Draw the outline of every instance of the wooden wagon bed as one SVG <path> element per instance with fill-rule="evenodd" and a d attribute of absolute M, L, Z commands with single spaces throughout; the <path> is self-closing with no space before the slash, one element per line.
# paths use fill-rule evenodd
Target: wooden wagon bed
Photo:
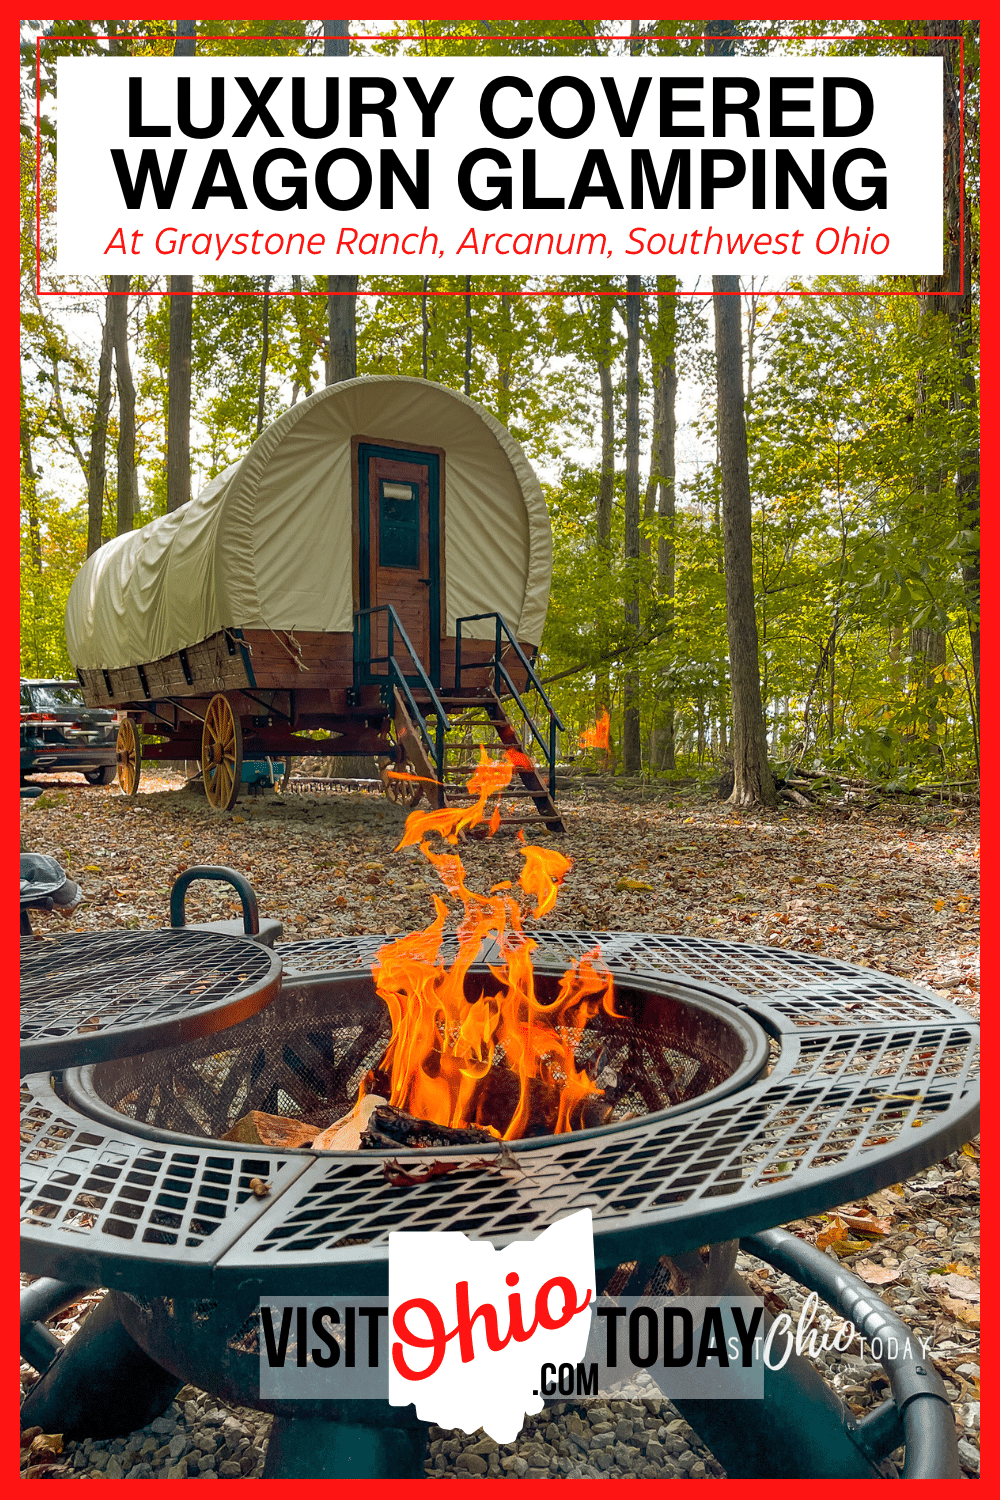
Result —
<path fill-rule="evenodd" d="M 422 794 L 439 807 L 460 799 L 479 744 L 495 755 L 517 751 L 517 790 L 530 809 L 520 815 L 512 808 L 506 822 L 544 821 L 554 832 L 563 829 L 554 804 L 554 773 L 546 781 L 507 712 L 512 700 L 540 685 L 521 643 L 496 641 L 452 638 L 441 641 L 440 672 L 451 687 L 434 690 L 420 662 L 402 648 L 402 675 L 382 660 L 360 657 L 357 623 L 354 633 L 224 630 L 205 641 L 154 662 L 118 669 L 79 669 L 78 674 L 88 704 L 124 710 L 118 745 L 119 782 L 129 796 L 137 793 L 143 760 L 198 760 L 211 804 L 219 808 L 233 807 L 244 782 L 243 765 L 272 764 L 296 755 L 379 757 L 386 794 L 414 806 Z M 560 726 L 544 696 L 550 746 L 534 733 L 554 772 L 555 729 Z M 401 782 L 385 774 L 391 769 L 409 770 L 425 779 L 421 784 Z"/>

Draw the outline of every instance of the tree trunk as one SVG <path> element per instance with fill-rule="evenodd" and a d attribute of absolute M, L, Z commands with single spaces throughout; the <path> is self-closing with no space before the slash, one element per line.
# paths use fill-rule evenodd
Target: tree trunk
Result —
<path fill-rule="evenodd" d="M 752 515 L 744 409 L 739 280 L 736 276 L 713 277 L 718 395 L 718 428 L 721 475 L 727 617 L 732 695 L 732 737 L 734 785 L 730 800 L 736 805 L 748 805 L 758 801 L 773 807 L 777 798 L 768 764 L 759 672 L 757 627 L 755 618 L 751 519 Z"/>
<path fill-rule="evenodd" d="M 498 375 L 497 414 L 501 422 L 506 425 L 509 421 L 513 380 L 513 299 L 508 289 L 508 277 L 501 277 L 501 330 L 499 344 L 497 351 Z"/>
<path fill-rule="evenodd" d="M 358 283 L 358 276 L 327 276 L 329 327 L 329 344 L 327 370 L 327 386 L 355 378 L 357 374 L 356 331 L 356 306 Z"/>
<path fill-rule="evenodd" d="M 471 277 L 467 275 L 465 279 L 465 346 L 463 391 L 467 397 L 471 396 L 472 352 L 473 344 L 471 282 Z"/>
<path fill-rule="evenodd" d="M 167 511 L 172 512 L 191 500 L 190 445 L 192 307 L 193 277 L 180 275 L 168 278 L 170 294 L 167 447 Z"/>
<path fill-rule="evenodd" d="M 327 366 L 327 382 L 328 386 L 357 376 L 356 327 L 357 276 L 327 276 L 329 319 L 329 356 Z M 331 776 L 372 778 L 377 775 L 376 761 L 370 756 L 331 756 Z M 323 27 L 325 35 L 324 57 L 347 57 L 349 53 L 348 20 L 324 20 Z"/>
<path fill-rule="evenodd" d="M 266 387 L 266 377 L 269 348 L 269 308 L 271 276 L 266 276 L 264 280 L 264 290 L 262 300 L 262 337 L 259 376 L 258 401 L 256 424 L 256 436 L 260 436 L 263 430 Z"/>
<path fill-rule="evenodd" d="M 356 307 L 358 283 L 358 276 L 327 276 L 329 325 L 329 339 L 326 381 L 328 385 L 355 378 L 357 373 L 356 332 Z M 345 58 L 349 55 L 349 22 L 345 20 L 323 20 L 324 40 L 323 56 Z"/>
<path fill-rule="evenodd" d="M 654 458 L 659 487 L 658 513 L 660 528 L 657 550 L 657 576 L 663 634 L 667 637 L 670 658 L 673 662 L 673 635 L 675 604 L 676 553 L 674 533 L 676 492 L 675 486 L 676 408 L 677 385 L 676 340 L 677 316 L 676 299 L 677 277 L 657 277 L 658 312 L 654 371 L 659 397 L 659 421 L 655 435 Z M 661 766 L 665 769 L 675 769 L 673 713 L 673 695 L 668 690 L 661 709 Z"/>
<path fill-rule="evenodd" d="M 423 276 L 421 286 L 421 360 L 422 378 L 426 380 L 428 376 L 428 349 L 429 331 L 428 308 L 428 291 L 429 277 Z"/>
<path fill-rule="evenodd" d="M 114 353 L 119 404 L 119 434 L 117 452 L 117 499 L 116 536 L 133 530 L 138 505 L 137 480 L 135 460 L 135 416 L 136 394 L 131 370 L 127 336 L 128 300 L 131 278 L 127 276 L 111 276 L 110 281 L 111 294 L 108 299 L 108 317 L 111 324 L 111 339 Z"/>
<path fill-rule="evenodd" d="M 349 53 L 349 22 L 345 20 L 325 20 L 322 22 L 324 35 L 324 44 L 323 55 L 329 57 L 347 57 Z"/>
<path fill-rule="evenodd" d="M 959 20 L 928 20 L 923 25 L 927 41 L 927 54 L 943 58 L 944 116 L 945 256 L 943 276 L 920 278 L 921 311 L 949 318 L 953 348 L 962 366 L 961 380 L 953 396 L 953 409 L 973 412 L 977 406 L 977 389 L 972 369 L 974 346 L 972 288 L 975 271 L 972 246 L 972 211 L 962 174 L 962 135 L 961 98 L 957 68 L 960 54 L 957 43 L 948 39 L 961 37 L 964 25 Z M 971 448 L 959 454 L 955 480 L 957 527 L 973 539 L 960 555 L 969 626 L 977 724 L 980 710 L 980 473 L 978 449 Z"/>
<path fill-rule="evenodd" d="M 614 393 L 611 370 L 612 348 L 612 323 L 615 298 L 598 297 L 599 351 L 597 365 L 601 396 L 602 426 L 602 449 L 596 515 L 598 564 L 607 578 L 611 568 L 611 527 L 615 478 Z M 607 666 L 603 664 L 608 648 L 607 631 L 602 624 L 598 629 L 599 652 L 602 662 L 596 673 L 596 711 L 599 716 L 603 707 L 610 707 L 610 678 Z"/>
<path fill-rule="evenodd" d="M 173 512 L 191 499 L 190 444 L 191 364 L 193 278 L 189 276 L 172 276 L 167 279 L 170 296 L 167 437 L 167 512 Z M 175 57 L 195 57 L 196 26 L 194 20 L 177 20 L 173 52 Z"/>
<path fill-rule="evenodd" d="M 29 547 L 32 564 L 37 572 L 42 572 L 42 555 L 36 478 L 31 445 L 31 431 L 25 404 L 22 384 L 20 399 L 20 445 L 22 488 L 22 507 L 26 510 L 28 517 Z"/>
<path fill-rule="evenodd" d="M 111 400 L 112 329 L 111 309 L 107 305 L 98 370 L 98 389 L 90 440 L 88 464 L 88 513 L 87 556 L 93 555 L 102 544 L 103 518 L 106 478 L 106 450 L 107 430 Z"/>
<path fill-rule="evenodd" d="M 626 669 L 624 685 L 623 746 L 623 767 L 626 774 L 638 774 L 641 769 L 640 690 L 636 654 L 640 623 L 640 591 L 639 560 L 641 556 L 640 533 L 639 423 L 639 358 L 641 303 L 641 278 L 630 275 L 627 279 L 626 316 L 626 416 L 625 449 L 626 484 L 625 495 L 625 551 L 626 571 L 625 626 L 632 653 Z"/>

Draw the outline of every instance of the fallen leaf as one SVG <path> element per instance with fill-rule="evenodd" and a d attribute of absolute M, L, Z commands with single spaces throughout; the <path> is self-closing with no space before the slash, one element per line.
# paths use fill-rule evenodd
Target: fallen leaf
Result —
<path fill-rule="evenodd" d="M 63 1450 L 63 1441 L 62 1434 L 50 1434 L 40 1433 L 32 1439 L 29 1450 L 32 1458 L 40 1458 L 46 1456 L 60 1454 Z"/>
<path fill-rule="evenodd" d="M 980 1301 L 980 1285 L 978 1281 L 966 1276 L 952 1273 L 941 1276 L 935 1276 L 933 1285 L 936 1292 L 940 1286 L 946 1288 L 948 1293 L 965 1301 Z"/>
<path fill-rule="evenodd" d="M 885 1285 L 899 1278 L 902 1270 L 898 1267 L 891 1267 L 877 1264 L 871 1261 L 862 1259 L 853 1264 L 852 1270 L 866 1282 L 871 1285 Z"/>
<path fill-rule="evenodd" d="M 845 1239 L 848 1233 L 846 1224 L 838 1217 L 834 1216 L 828 1223 L 828 1227 L 818 1233 L 815 1242 L 817 1249 L 824 1250 L 837 1241 Z"/>
<path fill-rule="evenodd" d="M 459 1171 L 469 1171 L 495 1173 L 510 1167 L 510 1162 L 498 1157 L 491 1158 L 456 1160 L 434 1160 L 404 1165 L 396 1159 L 386 1160 L 383 1169 L 385 1180 L 394 1187 L 421 1184 L 433 1178 Z"/>
<path fill-rule="evenodd" d="M 940 1300 L 943 1306 L 955 1317 L 965 1324 L 972 1326 L 980 1326 L 980 1310 L 978 1306 L 949 1296 L 942 1296 Z"/>
<path fill-rule="evenodd" d="M 842 1212 L 841 1217 L 850 1230 L 876 1236 L 881 1236 L 891 1232 L 892 1222 L 890 1217 L 879 1218 L 867 1213 L 851 1213 Z"/>
<path fill-rule="evenodd" d="M 866 1241 L 846 1239 L 833 1241 L 832 1247 L 837 1255 L 842 1258 L 870 1248 Z"/>

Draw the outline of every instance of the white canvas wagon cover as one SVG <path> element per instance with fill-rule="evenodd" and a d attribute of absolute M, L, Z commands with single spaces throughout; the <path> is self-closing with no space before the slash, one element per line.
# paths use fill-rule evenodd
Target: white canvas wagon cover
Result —
<path fill-rule="evenodd" d="M 66 635 L 71 661 L 79 669 L 114 669 L 159 660 L 227 628 L 351 632 L 353 624 L 353 559 L 352 436 L 392 445 L 439 448 L 444 451 L 444 564 L 442 632 L 451 636 L 457 616 L 499 610 L 521 641 L 539 644 L 548 603 L 552 557 L 551 528 L 540 485 L 520 446 L 497 420 L 463 394 L 411 377 L 373 376 L 329 386 L 292 407 L 266 429 L 248 452 L 182 508 L 103 545 L 75 576 L 66 608 Z M 490 622 L 464 629 L 465 634 L 491 636 Z"/>

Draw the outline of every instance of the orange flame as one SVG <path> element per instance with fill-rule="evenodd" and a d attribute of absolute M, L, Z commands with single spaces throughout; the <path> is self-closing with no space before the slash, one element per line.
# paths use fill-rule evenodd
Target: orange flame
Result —
<path fill-rule="evenodd" d="M 380 1063 L 363 1080 L 359 1097 L 374 1091 L 388 1096 L 391 1104 L 423 1119 L 450 1126 L 477 1125 L 504 1139 L 575 1130 L 604 1117 L 592 1104 L 603 1092 L 575 1059 L 586 1026 L 601 1008 L 613 1015 L 613 981 L 596 948 L 565 970 L 551 998 L 537 991 L 531 956 L 537 943 L 523 931 L 524 914 L 507 881 L 497 882 L 487 896 L 470 890 L 459 854 L 433 848 L 428 836 L 435 833 L 454 847 L 461 832 L 486 820 L 486 803 L 509 784 L 518 751 L 492 763 L 482 748 L 479 763 L 468 784 L 473 806 L 410 813 L 399 849 L 417 844 L 437 873 L 448 895 L 460 901 L 464 912 L 457 929 L 458 953 L 449 966 L 440 955 L 449 907 L 435 895 L 435 919 L 424 931 L 409 934 L 381 948 L 372 969 L 377 991 L 388 1008 L 393 1033 Z M 524 863 L 518 884 L 536 902 L 531 916 L 538 918 L 550 911 L 572 862 L 559 852 L 526 844 L 520 834 Z M 490 966 L 490 979 L 469 973 L 486 939 L 494 939 L 502 963 Z M 487 823 L 490 834 L 498 827 L 499 801 Z"/>
<path fill-rule="evenodd" d="M 610 750 L 610 715 L 608 710 L 604 709 L 595 724 L 587 727 L 580 736 L 579 745 L 581 749 L 592 748 Z"/>
<path fill-rule="evenodd" d="M 534 916 L 542 917 L 555 905 L 559 886 L 571 867 L 571 861 L 557 851 L 523 844 L 523 833 L 518 833 L 523 845 L 521 852 L 525 857 L 526 863 L 520 878 L 520 883 L 525 892 L 538 898 Z"/>
<path fill-rule="evenodd" d="M 428 777 L 423 777 L 413 773 L 402 772 L 392 769 L 387 769 L 385 775 L 389 778 L 402 781 L 417 782 L 434 785 L 442 785 L 436 778 Z"/>

